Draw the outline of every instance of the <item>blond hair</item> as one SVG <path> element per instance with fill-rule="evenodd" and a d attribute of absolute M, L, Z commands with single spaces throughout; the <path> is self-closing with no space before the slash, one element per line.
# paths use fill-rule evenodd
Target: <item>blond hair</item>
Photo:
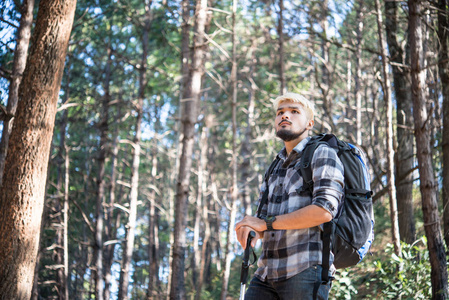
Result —
<path fill-rule="evenodd" d="M 305 110 L 310 120 L 313 120 L 314 116 L 315 109 L 314 108 L 314 104 L 309 100 L 303 96 L 299 94 L 295 93 L 286 93 L 286 94 L 279 96 L 274 100 L 273 105 L 276 112 L 279 106 L 279 105 L 285 102 L 292 102 L 301 104 Z"/>

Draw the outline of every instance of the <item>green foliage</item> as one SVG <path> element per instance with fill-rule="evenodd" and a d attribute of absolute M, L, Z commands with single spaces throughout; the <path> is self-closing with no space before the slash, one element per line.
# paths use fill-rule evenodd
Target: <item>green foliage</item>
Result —
<path fill-rule="evenodd" d="M 402 257 L 399 257 L 394 253 L 393 244 L 387 244 L 386 253 L 390 255 L 388 262 L 377 260 L 375 263 L 377 277 L 375 283 L 378 291 L 381 291 L 382 299 L 396 299 L 400 296 L 404 299 L 430 299 L 432 295 L 431 288 L 429 253 L 427 249 L 427 237 L 423 237 L 410 245 L 402 243 Z M 403 270 L 398 271 L 401 265 Z"/>
<path fill-rule="evenodd" d="M 397 299 L 400 297 L 403 299 L 431 299 L 431 280 L 430 275 L 431 271 L 426 237 L 422 237 L 411 245 L 402 242 L 402 257 L 398 257 L 394 252 L 394 248 L 392 244 L 387 244 L 385 250 L 381 258 L 372 259 L 368 257 L 360 264 L 359 268 L 355 267 L 337 271 L 336 279 L 331 290 L 331 299 Z"/>
<path fill-rule="evenodd" d="M 330 295 L 331 299 L 353 299 L 357 292 L 357 287 L 355 286 L 351 276 L 350 275 L 350 271 L 346 269 L 342 271 L 337 271 L 336 277 L 337 279 L 332 282 L 331 294 Z"/>

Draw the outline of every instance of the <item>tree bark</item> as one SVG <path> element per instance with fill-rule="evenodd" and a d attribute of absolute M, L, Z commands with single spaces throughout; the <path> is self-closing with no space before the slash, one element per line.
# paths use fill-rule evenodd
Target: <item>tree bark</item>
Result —
<path fill-rule="evenodd" d="M 185 299 L 186 297 L 184 282 L 184 266 L 186 242 L 186 235 L 185 231 L 187 210 L 187 202 L 189 193 L 190 175 L 192 160 L 195 126 L 198 115 L 198 108 L 200 100 L 202 77 L 204 73 L 205 39 L 205 30 L 208 22 L 207 11 L 207 0 L 197 0 L 196 5 L 196 14 L 194 30 L 194 35 L 193 56 L 191 68 L 190 79 L 187 84 L 183 89 L 182 107 L 183 111 L 181 119 L 182 125 L 182 148 L 176 190 L 174 237 L 172 265 L 171 272 L 170 299 Z"/>
<path fill-rule="evenodd" d="M 412 131 L 413 125 L 410 79 L 410 73 L 409 69 L 392 65 L 395 96 L 397 107 L 397 132 L 396 139 L 397 143 L 396 164 L 396 194 L 398 210 L 399 226 L 401 240 L 410 244 L 414 242 L 416 237 L 412 191 L 413 187 L 413 174 L 409 171 L 414 168 L 414 143 Z M 390 60 L 400 65 L 405 65 L 409 64 L 409 48 L 404 50 L 397 40 L 398 24 L 398 2 L 392 1 L 385 1 L 385 22 L 387 42 L 390 55 Z"/>
<path fill-rule="evenodd" d="M 448 192 L 449 184 L 449 60 L 448 40 L 449 36 L 448 28 L 449 24 L 448 17 L 447 0 L 439 0 L 438 5 L 439 10 L 438 13 L 438 35 L 440 47 L 438 53 L 438 66 L 442 92 L 443 102 L 443 137 L 442 135 L 443 143 L 443 183 L 442 187 L 443 193 L 443 219 L 444 237 L 446 245 L 449 249 L 449 190 Z"/>
<path fill-rule="evenodd" d="M 19 96 L 19 87 L 26 64 L 33 20 L 34 0 L 24 0 L 21 9 L 22 16 L 20 20 L 20 26 L 17 32 L 17 36 L 16 47 L 14 55 L 13 65 L 6 110 L 7 110 L 7 115 L 3 122 L 3 126 L 2 135 L 0 143 L 0 187 L 2 183 L 2 176 L 4 172 L 5 161 L 7 153 L 10 136 L 17 107 Z"/>
<path fill-rule="evenodd" d="M 424 225 L 425 232 L 428 240 L 428 248 L 430 256 L 432 292 L 432 299 L 448 299 L 448 281 L 447 264 L 440 226 L 436 193 L 437 186 L 435 182 L 432 160 L 432 152 L 430 142 L 428 115 L 425 94 L 425 77 L 423 61 L 423 55 L 421 19 L 421 1 L 417 0 L 409 0 L 410 28 L 411 70 L 413 109 L 415 128 L 415 134 L 420 180 L 420 188 L 421 194 Z"/>
<path fill-rule="evenodd" d="M 391 84 L 389 76 L 387 60 L 387 50 L 384 36 L 382 16 L 379 0 L 375 0 L 375 4 L 377 13 L 377 19 L 379 42 L 379 46 L 381 51 L 382 61 L 382 68 L 384 88 L 383 90 L 384 94 L 384 99 L 386 106 L 386 122 L 387 152 L 387 170 L 388 190 L 390 202 L 390 214 L 392 230 L 392 240 L 394 247 L 395 254 L 399 257 L 402 257 L 401 250 L 399 231 L 398 216 L 395 185 L 394 168 L 393 130 L 391 89 Z"/>
<path fill-rule="evenodd" d="M 0 291 L 1 299 L 30 299 L 32 290 L 42 213 L 43 209 L 50 146 L 51 142 L 59 93 L 68 43 L 72 26 L 76 4 L 75 0 L 58 1 L 54 0 L 40 0 L 39 9 L 33 37 L 33 43 L 19 90 L 19 100 L 15 118 L 15 124 L 11 133 L 9 147 L 9 154 L 6 158 L 3 182 L 0 192 L 0 245 Z"/>

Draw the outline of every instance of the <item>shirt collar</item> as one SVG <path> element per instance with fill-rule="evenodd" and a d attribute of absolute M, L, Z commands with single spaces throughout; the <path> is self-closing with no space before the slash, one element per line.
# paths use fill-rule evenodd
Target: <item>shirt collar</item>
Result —
<path fill-rule="evenodd" d="M 299 154 L 301 154 L 309 140 L 312 138 L 310 136 L 305 138 L 294 147 L 293 150 Z M 286 148 L 285 147 L 278 153 L 278 157 L 284 160 L 288 159 L 287 158 Z"/>

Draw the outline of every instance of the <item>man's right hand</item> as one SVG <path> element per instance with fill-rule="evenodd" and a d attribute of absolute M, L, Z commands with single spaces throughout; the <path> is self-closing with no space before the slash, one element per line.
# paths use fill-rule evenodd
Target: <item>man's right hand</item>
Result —
<path fill-rule="evenodd" d="M 255 247 L 257 240 L 263 238 L 263 231 L 262 233 L 248 226 L 241 226 L 237 228 L 236 229 L 236 233 L 237 239 L 241 245 L 244 250 L 246 247 L 248 236 L 250 231 L 254 231 L 257 235 L 252 239 L 251 243 L 251 247 Z"/>

